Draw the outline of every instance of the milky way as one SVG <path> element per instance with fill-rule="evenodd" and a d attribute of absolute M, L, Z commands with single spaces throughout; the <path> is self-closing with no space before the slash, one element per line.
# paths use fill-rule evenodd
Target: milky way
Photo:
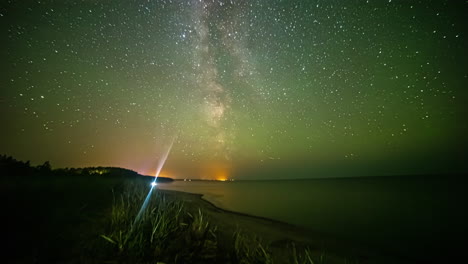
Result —
<path fill-rule="evenodd" d="M 179 134 L 163 173 L 176 177 L 294 178 L 332 176 L 410 174 L 466 171 L 466 154 L 468 125 L 465 120 L 468 80 L 467 40 L 464 20 L 468 5 L 461 1 L 170 1 L 4 1 L 0 6 L 1 54 L 0 103 L 2 131 L 0 152 L 37 164 L 49 160 L 54 167 L 73 167 L 101 165 L 126 167 L 147 174 L 153 174 L 163 150 L 175 135 Z"/>

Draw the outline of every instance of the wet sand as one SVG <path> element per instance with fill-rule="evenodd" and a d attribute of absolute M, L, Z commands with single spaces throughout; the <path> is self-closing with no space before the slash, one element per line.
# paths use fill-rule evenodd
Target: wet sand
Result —
<path fill-rule="evenodd" d="M 211 224 L 217 226 L 220 238 L 223 239 L 231 239 L 233 233 L 237 230 L 243 233 L 260 238 L 263 243 L 269 246 L 271 253 L 281 260 L 282 253 L 291 249 L 292 243 L 298 250 L 308 248 L 317 257 L 323 256 L 328 263 L 415 263 L 409 261 L 397 258 L 386 253 L 357 244 L 351 241 L 339 241 L 328 236 L 286 223 L 270 219 L 227 210 L 223 209 L 204 199 L 203 195 L 178 191 L 160 189 L 159 191 L 167 195 L 168 198 L 184 201 L 188 210 L 194 212 L 201 209 L 207 216 Z"/>

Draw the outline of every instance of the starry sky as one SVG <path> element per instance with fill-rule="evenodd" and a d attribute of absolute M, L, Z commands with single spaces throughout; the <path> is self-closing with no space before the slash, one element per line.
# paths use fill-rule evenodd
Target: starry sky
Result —
<path fill-rule="evenodd" d="M 0 153 L 37 164 L 49 160 L 53 167 L 115 166 L 132 169 L 143 174 L 154 174 L 158 162 L 172 140 L 176 138 L 162 175 L 178 178 L 237 179 L 292 178 L 466 172 L 467 123 L 468 65 L 466 27 L 464 23 L 468 8 L 467 1 L 395 0 L 342 1 L 218 0 L 90 0 L 74 1 L 4 0 L 0 5 L 0 102 L 1 120 Z"/>

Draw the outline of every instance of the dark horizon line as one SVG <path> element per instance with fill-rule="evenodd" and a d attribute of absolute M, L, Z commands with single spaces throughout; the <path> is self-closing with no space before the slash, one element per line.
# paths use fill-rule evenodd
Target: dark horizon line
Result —
<path fill-rule="evenodd" d="M 364 175 L 358 176 L 354 175 L 350 176 L 323 176 L 304 178 L 265 178 L 247 179 L 243 179 L 229 178 L 226 180 L 209 179 L 191 178 L 171 178 L 175 181 L 183 181 L 187 180 L 194 181 L 210 181 L 225 182 L 229 182 L 236 181 L 234 182 L 245 181 L 289 181 L 312 180 L 337 179 L 345 179 L 368 178 L 376 178 L 413 177 L 459 177 L 468 176 L 468 172 L 459 172 L 455 173 L 451 172 L 449 173 L 438 173 L 416 174 L 398 174 L 376 175 Z M 163 175 L 158 177 L 164 177 Z M 150 177 L 155 177 L 154 175 Z M 169 176 L 165 178 L 170 178 Z"/>

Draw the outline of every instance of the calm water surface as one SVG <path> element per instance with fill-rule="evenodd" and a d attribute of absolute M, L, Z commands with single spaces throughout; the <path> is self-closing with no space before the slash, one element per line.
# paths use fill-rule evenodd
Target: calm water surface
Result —
<path fill-rule="evenodd" d="M 161 184 L 158 188 L 203 194 L 205 199 L 222 208 L 283 221 L 300 226 L 335 237 L 377 247 L 395 252 L 399 255 L 423 255 L 434 250 L 444 255 L 451 248 L 459 246 L 467 233 L 466 198 L 465 191 L 466 181 L 461 177 L 422 177 L 418 176 L 402 177 L 381 177 L 304 180 L 258 181 L 213 182 L 209 181 L 193 181 L 189 182 L 179 181 L 169 184 Z"/>

